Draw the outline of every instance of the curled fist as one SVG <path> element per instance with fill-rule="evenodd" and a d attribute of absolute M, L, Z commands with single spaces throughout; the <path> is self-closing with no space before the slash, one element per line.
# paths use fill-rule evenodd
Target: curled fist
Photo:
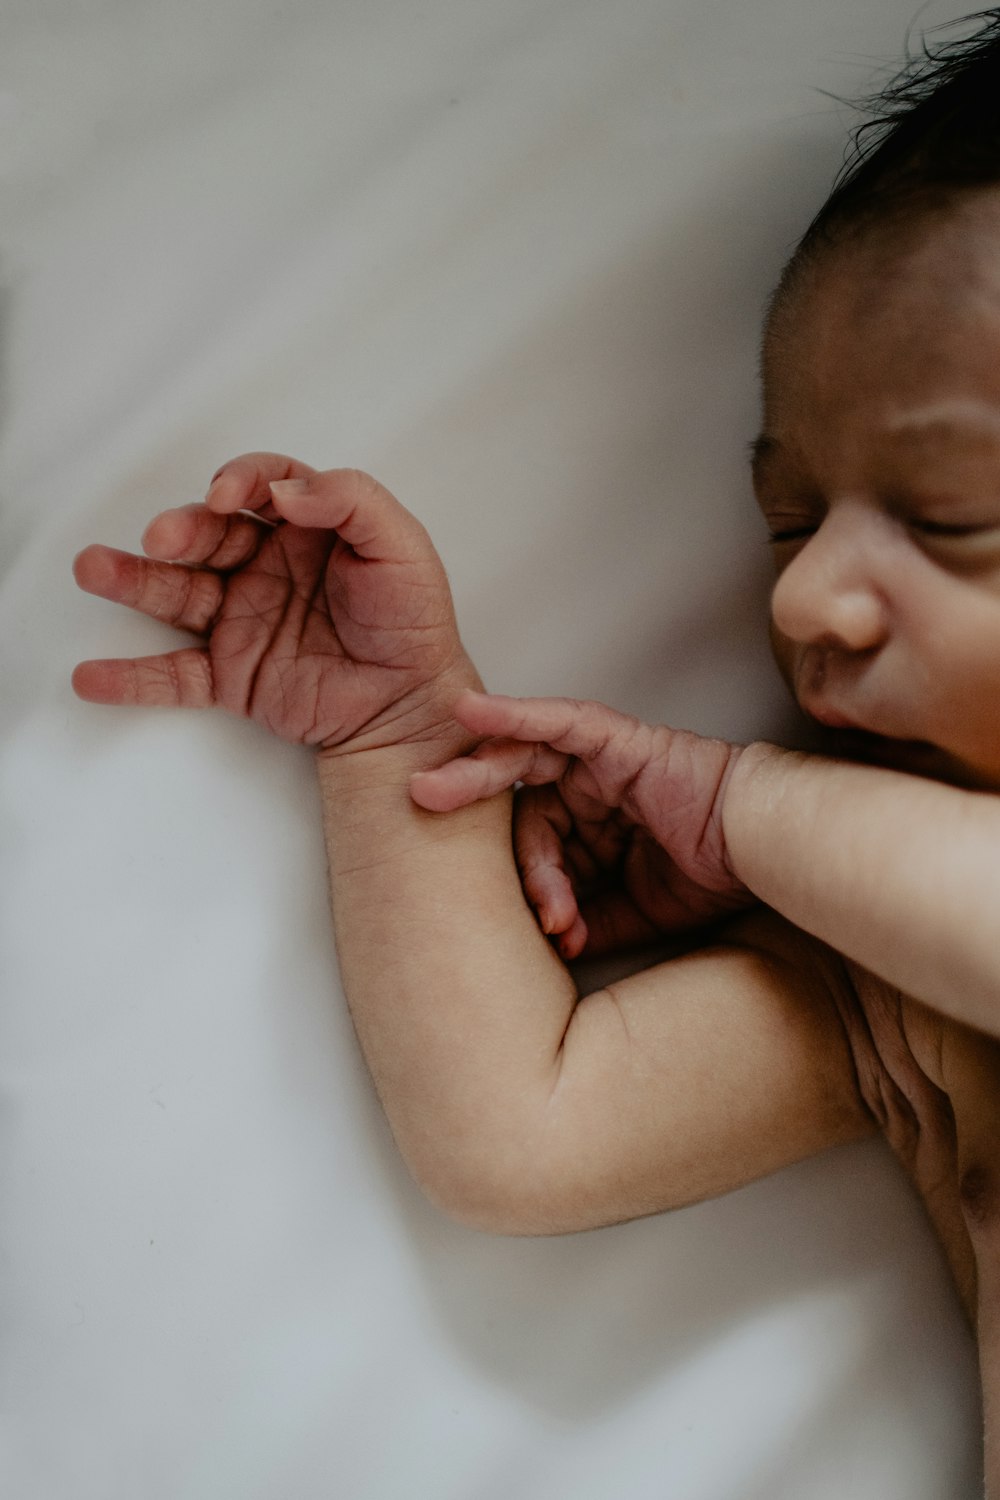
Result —
<path fill-rule="evenodd" d="M 726 786 L 742 747 L 659 726 L 651 726 L 597 703 L 560 699 L 519 699 L 466 691 L 456 700 L 454 715 L 469 732 L 486 738 L 473 752 L 411 778 L 411 796 L 423 808 L 443 813 L 522 783 L 515 818 L 515 851 L 524 890 L 543 930 L 553 936 L 564 959 L 604 953 L 699 927 L 754 903 L 755 898 L 732 872 L 727 859 L 721 813 Z"/>

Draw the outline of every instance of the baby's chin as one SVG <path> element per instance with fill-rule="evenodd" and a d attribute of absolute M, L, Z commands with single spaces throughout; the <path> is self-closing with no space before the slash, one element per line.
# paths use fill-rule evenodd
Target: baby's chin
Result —
<path fill-rule="evenodd" d="M 995 791 L 1000 790 L 1000 780 L 974 768 L 930 741 L 903 740 L 851 728 L 828 728 L 820 726 L 819 731 L 828 753 L 854 762 L 897 770 L 964 788 Z"/>

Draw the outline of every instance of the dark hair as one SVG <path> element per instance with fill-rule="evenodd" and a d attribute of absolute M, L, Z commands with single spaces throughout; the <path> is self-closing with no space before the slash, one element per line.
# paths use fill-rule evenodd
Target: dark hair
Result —
<path fill-rule="evenodd" d="M 990 9 L 932 29 L 931 35 L 960 30 L 962 35 L 934 46 L 923 35 L 919 51 L 909 54 L 905 66 L 875 95 L 851 102 L 868 116 L 854 131 L 844 162 L 827 199 L 803 235 L 789 265 L 789 272 L 813 251 L 870 222 L 899 220 L 914 213 L 947 206 L 958 196 L 975 188 L 1000 183 L 1000 9 Z"/>

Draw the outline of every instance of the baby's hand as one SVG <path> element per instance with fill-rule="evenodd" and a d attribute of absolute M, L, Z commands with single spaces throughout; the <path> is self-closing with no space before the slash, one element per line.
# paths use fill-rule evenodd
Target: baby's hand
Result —
<path fill-rule="evenodd" d="M 755 898 L 728 868 L 721 816 L 724 789 L 742 747 L 644 723 L 595 703 L 558 699 L 515 699 L 469 692 L 457 699 L 454 714 L 469 731 L 489 738 L 469 755 L 411 778 L 411 794 L 419 806 L 445 812 L 521 783 L 515 826 L 515 849 L 524 889 L 544 931 L 555 936 L 563 958 L 608 951 L 697 927 L 753 903 Z"/>
<path fill-rule="evenodd" d="M 351 469 L 320 472 L 278 454 L 250 454 L 230 460 L 216 475 L 204 503 L 168 510 L 154 517 L 143 535 L 144 558 L 99 545 L 85 547 L 73 564 L 77 583 L 89 592 L 120 602 L 201 637 L 201 644 L 150 657 L 81 662 L 72 683 L 79 696 L 97 703 L 205 707 L 216 704 L 255 720 L 285 740 L 326 750 L 345 745 L 361 749 L 432 737 L 446 725 L 457 689 L 478 681 L 460 645 L 445 571 L 423 527 L 371 476 Z"/>

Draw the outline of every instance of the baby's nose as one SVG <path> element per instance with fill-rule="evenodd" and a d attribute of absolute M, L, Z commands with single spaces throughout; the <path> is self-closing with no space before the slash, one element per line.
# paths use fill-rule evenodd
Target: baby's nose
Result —
<path fill-rule="evenodd" d="M 878 571 L 880 541 L 875 524 L 852 507 L 840 513 L 833 509 L 782 571 L 772 594 L 771 611 L 774 624 L 785 637 L 803 644 L 822 645 L 850 651 L 864 651 L 883 643 L 888 623 L 888 607 Z"/>

